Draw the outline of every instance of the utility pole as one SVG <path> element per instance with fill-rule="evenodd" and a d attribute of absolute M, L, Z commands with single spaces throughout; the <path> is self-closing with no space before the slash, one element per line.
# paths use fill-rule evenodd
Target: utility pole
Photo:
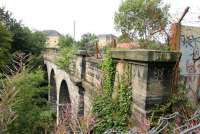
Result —
<path fill-rule="evenodd" d="M 73 24 L 73 37 L 75 41 L 76 29 L 76 21 L 74 19 Z"/>

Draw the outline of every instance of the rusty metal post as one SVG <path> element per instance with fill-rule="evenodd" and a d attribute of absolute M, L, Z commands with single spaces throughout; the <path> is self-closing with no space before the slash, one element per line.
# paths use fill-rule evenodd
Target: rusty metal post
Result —
<path fill-rule="evenodd" d="M 181 17 L 180 18 L 177 23 L 172 24 L 171 31 L 172 33 L 170 41 L 170 50 L 175 51 L 181 52 L 180 51 L 180 44 L 181 28 L 181 22 L 189 10 L 189 6 L 188 8 L 187 6 L 183 13 Z M 176 64 L 175 68 L 174 69 L 174 80 L 172 82 L 173 86 L 172 87 L 172 92 L 175 93 L 177 88 L 178 88 L 179 74 L 179 63 L 181 58 L 181 54 L 180 57 Z"/>
<path fill-rule="evenodd" d="M 171 29 L 172 33 L 170 41 L 170 50 L 175 51 L 179 51 L 180 49 L 180 42 L 181 28 L 181 24 L 179 23 L 176 23 L 172 24 L 172 25 Z"/>
<path fill-rule="evenodd" d="M 99 49 L 98 42 L 95 43 L 96 47 L 96 57 L 98 60 L 99 56 Z"/>

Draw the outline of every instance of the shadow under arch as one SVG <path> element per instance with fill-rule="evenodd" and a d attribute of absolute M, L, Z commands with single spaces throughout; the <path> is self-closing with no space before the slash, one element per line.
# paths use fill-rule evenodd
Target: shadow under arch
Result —
<path fill-rule="evenodd" d="M 43 79 L 40 84 L 40 87 L 48 87 L 49 83 L 48 82 L 48 71 L 46 63 L 45 65 L 44 63 L 41 67 L 43 74 Z M 41 97 L 46 99 L 48 101 L 49 92 L 47 91 L 45 92 L 40 93 L 40 95 Z"/>
<path fill-rule="evenodd" d="M 53 107 L 53 110 L 56 111 L 56 107 L 57 97 L 56 85 L 55 74 L 54 70 L 52 68 L 50 75 L 50 90 L 49 94 L 50 92 L 49 96 L 49 100 Z"/>
<path fill-rule="evenodd" d="M 59 119 L 58 117 L 59 122 L 62 122 L 64 120 L 70 120 L 72 112 L 71 109 L 71 101 L 69 92 L 67 82 L 64 80 L 62 80 L 61 83 L 59 95 L 59 105 L 58 110 L 59 108 Z"/>
<path fill-rule="evenodd" d="M 70 97 L 69 94 L 68 86 L 65 80 L 62 80 L 60 88 L 59 99 L 59 104 L 67 104 L 71 103 Z"/>
<path fill-rule="evenodd" d="M 45 64 L 43 64 L 42 69 L 44 72 L 44 78 L 47 82 L 48 85 L 48 74 L 47 65 Z"/>

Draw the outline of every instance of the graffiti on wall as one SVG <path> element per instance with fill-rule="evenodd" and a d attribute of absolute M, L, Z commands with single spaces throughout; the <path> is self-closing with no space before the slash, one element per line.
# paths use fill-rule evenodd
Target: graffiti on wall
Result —
<path fill-rule="evenodd" d="M 180 49 L 182 53 L 181 61 L 180 62 L 180 66 L 181 74 L 186 85 L 186 88 L 188 92 L 188 96 L 193 100 L 198 101 L 196 100 L 200 99 L 200 62 L 200 28 L 187 26 L 182 26 L 181 32 L 180 43 Z"/>

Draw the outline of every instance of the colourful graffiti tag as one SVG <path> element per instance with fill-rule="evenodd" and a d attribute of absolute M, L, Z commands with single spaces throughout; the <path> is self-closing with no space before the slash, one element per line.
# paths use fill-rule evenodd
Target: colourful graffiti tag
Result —
<path fill-rule="evenodd" d="M 180 62 L 180 66 L 181 74 L 183 77 L 186 84 L 186 89 L 187 87 L 188 94 L 193 100 L 197 100 L 200 96 L 198 95 L 200 90 L 200 28 L 193 27 L 187 26 L 183 26 L 182 31 L 181 29 L 180 45 L 180 49 L 182 53 L 182 57 Z"/>

